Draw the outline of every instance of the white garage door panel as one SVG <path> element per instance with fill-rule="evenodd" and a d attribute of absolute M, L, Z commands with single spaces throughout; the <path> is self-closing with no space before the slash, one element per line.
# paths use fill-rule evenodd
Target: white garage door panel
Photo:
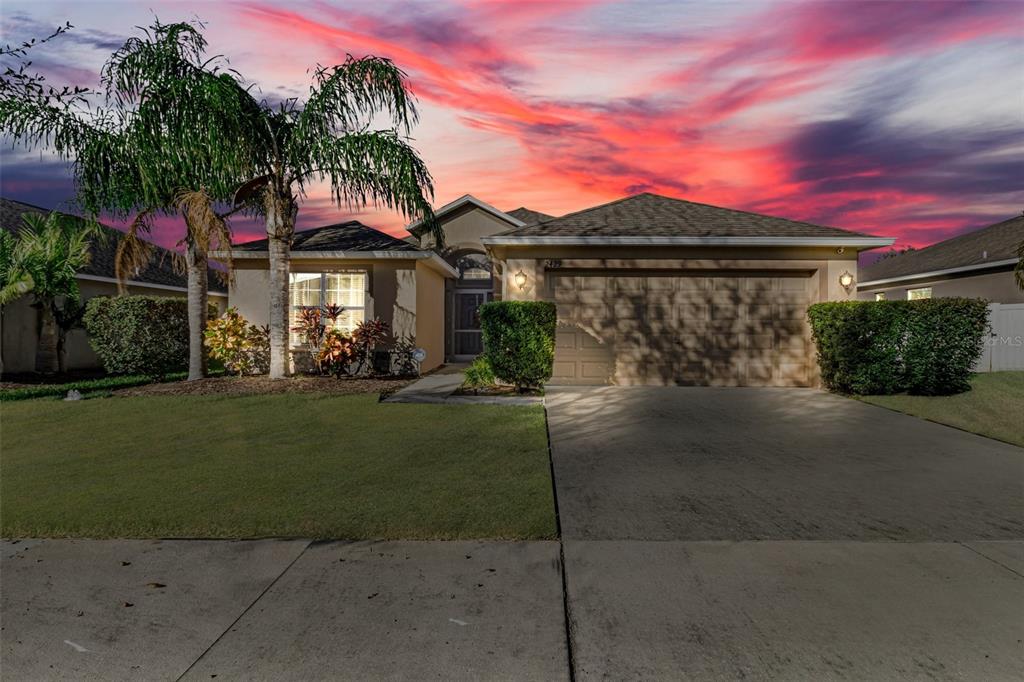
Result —
<path fill-rule="evenodd" d="M 556 275 L 553 282 L 559 320 L 553 383 L 580 384 L 671 384 L 780 386 L 807 385 L 810 379 L 809 333 L 805 319 L 810 294 L 808 276 L 626 276 Z"/>

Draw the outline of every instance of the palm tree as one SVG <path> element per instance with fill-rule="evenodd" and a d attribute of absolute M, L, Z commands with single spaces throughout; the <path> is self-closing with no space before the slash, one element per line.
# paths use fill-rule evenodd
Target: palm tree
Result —
<path fill-rule="evenodd" d="M 64 370 L 62 349 L 64 335 L 70 325 L 60 324 L 61 318 L 79 308 L 79 291 L 76 274 L 91 261 L 91 239 L 99 234 L 97 225 L 52 211 L 46 217 L 36 214 L 23 214 L 24 225 L 11 252 L 11 272 L 14 279 L 26 283 L 39 309 L 41 322 L 35 362 L 36 372 L 53 373 Z"/>
<path fill-rule="evenodd" d="M 308 100 L 288 99 L 276 105 L 256 100 L 234 75 L 203 59 L 206 43 L 198 29 L 189 24 L 156 24 L 141 38 L 132 38 L 113 56 L 104 71 L 107 103 L 115 109 L 82 116 L 70 111 L 84 100 L 39 103 L 29 98 L 0 96 L 0 127 L 18 140 L 46 145 L 74 161 L 79 199 L 88 210 L 137 215 L 125 247 L 125 263 L 138 263 L 144 255 L 135 234 L 146 229 L 150 215 L 178 205 L 182 187 L 206 197 L 189 203 L 196 217 L 187 229 L 186 244 L 207 245 L 207 234 L 224 245 L 226 229 L 201 222 L 201 216 L 226 216 L 213 210 L 213 203 L 228 198 L 228 187 L 234 190 L 232 211 L 252 209 L 264 215 L 269 244 L 270 276 L 271 377 L 287 375 L 289 255 L 299 204 L 309 181 L 329 181 L 333 203 L 348 209 L 372 204 L 400 211 L 405 217 L 423 219 L 443 242 L 429 205 L 433 190 L 430 174 L 406 137 L 418 118 L 405 73 L 389 60 L 375 57 L 349 58 L 341 65 L 316 69 Z M 379 114 L 389 117 L 391 128 L 371 129 L 370 124 Z M 193 268 L 205 260 L 205 249 L 195 248 Z"/>
<path fill-rule="evenodd" d="M 289 99 L 274 106 L 263 100 L 245 114 L 256 121 L 245 144 L 256 153 L 257 171 L 236 193 L 236 202 L 257 201 L 265 219 L 270 265 L 270 304 L 271 378 L 279 378 L 288 375 L 288 320 L 290 247 L 300 203 L 309 182 L 316 180 L 329 182 L 332 201 L 341 208 L 358 208 L 369 204 L 398 211 L 407 218 L 422 218 L 433 229 L 440 244 L 444 242 L 429 205 L 434 191 L 430 174 L 407 137 L 418 117 L 405 73 L 387 59 L 370 56 L 357 59 L 350 56 L 342 65 L 316 68 L 307 100 Z M 373 130 L 369 123 L 380 115 L 386 115 L 392 127 Z"/>
<path fill-rule="evenodd" d="M 75 97 L 60 99 L 27 96 L 22 93 L 0 91 L 0 128 L 25 145 L 47 147 L 73 163 L 78 200 L 90 217 L 106 211 L 120 218 L 134 218 L 117 249 L 116 272 L 121 285 L 152 259 L 152 246 L 141 238 L 157 215 L 181 215 L 185 226 L 183 266 L 187 273 L 190 338 L 189 380 L 205 376 L 205 354 L 202 341 L 207 319 L 207 252 L 218 246 L 231 244 L 226 214 L 215 211 L 214 203 L 230 201 L 241 182 L 252 175 L 253 166 L 248 148 L 238 142 L 252 122 L 243 119 L 253 110 L 252 99 L 232 74 L 205 57 L 206 42 L 198 28 L 189 24 L 155 24 L 140 37 L 130 38 L 105 64 L 102 76 L 104 94 L 75 89 Z M 86 95 L 105 101 L 105 108 L 90 108 Z"/>

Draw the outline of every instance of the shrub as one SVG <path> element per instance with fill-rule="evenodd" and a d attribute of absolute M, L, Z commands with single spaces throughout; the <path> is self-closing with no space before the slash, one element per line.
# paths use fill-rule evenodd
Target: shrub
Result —
<path fill-rule="evenodd" d="M 343 312 L 345 308 L 332 304 L 321 307 L 314 306 L 304 308 L 299 311 L 298 324 L 291 328 L 305 343 L 307 352 L 314 368 L 322 372 L 319 359 L 326 339 L 327 332 L 331 329 Z"/>
<path fill-rule="evenodd" d="M 542 301 L 498 301 L 482 305 L 479 312 L 484 344 L 484 356 L 498 379 L 512 384 L 520 391 L 528 387 L 538 387 L 552 377 L 556 320 L 555 304 Z"/>
<path fill-rule="evenodd" d="M 488 360 L 483 355 L 474 359 L 468 368 L 464 371 L 464 380 L 462 386 L 465 389 L 475 391 L 492 387 L 496 384 L 496 378 Z"/>
<path fill-rule="evenodd" d="M 351 337 L 336 329 L 329 329 L 325 334 L 321 349 L 317 357 L 317 363 L 321 372 L 325 374 L 332 374 L 337 377 L 348 373 L 348 366 L 354 362 L 358 354 L 358 349 Z"/>
<path fill-rule="evenodd" d="M 982 351 L 982 337 L 987 327 L 987 303 L 979 299 L 945 298 L 911 301 L 856 301 L 819 303 L 809 307 L 808 314 L 816 346 L 823 385 L 834 391 L 861 395 L 888 394 L 904 391 L 928 395 L 951 394 L 969 389 L 968 379 L 972 366 Z"/>
<path fill-rule="evenodd" d="M 208 322 L 204 335 L 204 344 L 208 350 L 211 358 L 221 361 L 229 371 L 242 375 L 263 374 L 269 372 L 269 357 L 270 353 L 269 330 L 267 326 L 260 327 L 248 324 L 244 317 L 240 315 L 235 307 L 231 307 L 221 316 Z"/>
<path fill-rule="evenodd" d="M 818 349 L 818 359 L 823 385 L 837 392 L 863 395 L 872 394 L 890 394 L 903 390 L 904 365 L 902 355 L 902 340 L 905 333 L 908 301 L 885 301 L 871 302 L 848 301 L 814 304 L 807 310 L 813 336 Z"/>
<path fill-rule="evenodd" d="M 909 393 L 924 395 L 942 395 L 970 390 L 969 380 L 971 369 L 983 350 L 982 343 L 989 326 L 987 303 L 982 299 L 946 298 L 921 300 L 910 302 L 913 312 L 910 317 L 905 351 L 906 365 L 906 388 Z"/>
<path fill-rule="evenodd" d="M 189 349 L 187 303 L 186 298 L 139 296 L 93 297 L 87 305 L 84 321 L 91 345 L 99 357 L 105 370 L 111 374 L 141 374 L 157 378 L 187 367 Z"/>
<path fill-rule="evenodd" d="M 353 332 L 351 338 L 355 348 L 355 354 L 354 361 L 357 365 L 354 371 L 355 374 L 361 374 L 373 355 L 373 350 L 385 346 L 391 335 L 390 326 L 379 317 L 371 320 L 365 320 L 358 325 Z M 375 371 L 371 365 L 371 371 Z"/>

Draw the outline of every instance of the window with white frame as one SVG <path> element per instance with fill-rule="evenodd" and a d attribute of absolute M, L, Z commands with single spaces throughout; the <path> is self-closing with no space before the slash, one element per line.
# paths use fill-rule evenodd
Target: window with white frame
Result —
<path fill-rule="evenodd" d="M 932 287 L 925 287 L 923 288 L 909 289 L 907 292 L 907 300 L 915 300 L 928 299 L 932 298 Z"/>
<path fill-rule="evenodd" d="M 875 294 L 875 301 L 882 301 L 886 300 L 886 293 L 884 292 L 880 292 Z"/>
<path fill-rule="evenodd" d="M 290 278 L 290 327 L 298 326 L 300 312 L 305 308 L 333 305 L 341 306 L 344 310 L 333 325 L 336 329 L 350 334 L 358 325 L 366 319 L 368 275 L 366 271 L 336 271 L 319 273 L 291 273 Z M 302 343 L 293 332 L 292 343 Z"/>

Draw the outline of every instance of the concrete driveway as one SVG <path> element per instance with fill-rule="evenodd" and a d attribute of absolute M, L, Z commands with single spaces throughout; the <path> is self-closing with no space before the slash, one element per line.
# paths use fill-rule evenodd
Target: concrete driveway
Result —
<path fill-rule="evenodd" d="M 570 629 L 577 679 L 644 679 L 1021 679 L 1024 665 L 1024 449 L 810 389 L 610 388 L 552 389 L 548 398 L 551 447 L 564 549 Z"/>

